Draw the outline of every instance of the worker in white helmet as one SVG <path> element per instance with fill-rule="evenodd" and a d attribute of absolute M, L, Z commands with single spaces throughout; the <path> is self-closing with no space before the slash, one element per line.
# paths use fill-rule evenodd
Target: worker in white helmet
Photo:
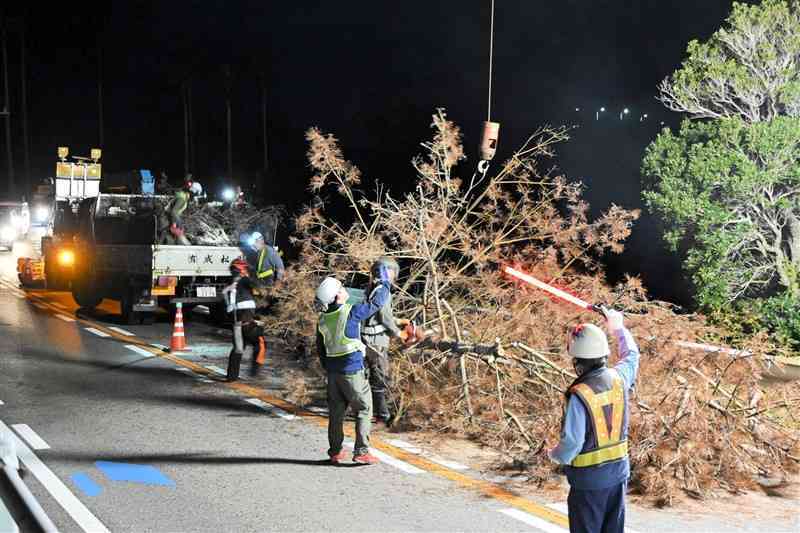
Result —
<path fill-rule="evenodd" d="M 316 291 L 316 305 L 322 311 L 318 319 L 317 344 L 321 364 L 327 373 L 327 394 L 329 414 L 328 435 L 329 444 L 328 455 L 332 463 L 337 464 L 343 462 L 345 455 L 342 446 L 344 437 L 343 426 L 346 411 L 349 406 L 356 417 L 356 438 L 354 448 L 353 462 L 360 464 L 374 464 L 380 461 L 369 452 L 369 435 L 371 427 L 372 407 L 371 389 L 366 373 L 364 361 L 365 346 L 361 339 L 361 323 L 379 311 L 389 298 L 390 283 L 388 270 L 382 265 L 379 269 L 380 286 L 372 292 L 367 302 L 355 305 L 348 304 L 349 294 L 340 281 L 331 277 L 325 278 Z"/>
<path fill-rule="evenodd" d="M 622 313 L 602 307 L 609 331 L 617 340 L 620 359 L 613 368 L 606 367 L 610 351 L 605 333 L 594 324 L 580 324 L 571 330 L 568 341 L 568 349 L 577 377 L 566 393 L 567 406 L 562 426 L 560 443 L 547 453 L 554 462 L 563 465 L 569 482 L 568 513 L 571 533 L 624 532 L 625 497 L 630 470 L 628 456 L 628 396 L 638 374 L 639 352 L 633 337 L 625 327 Z"/>

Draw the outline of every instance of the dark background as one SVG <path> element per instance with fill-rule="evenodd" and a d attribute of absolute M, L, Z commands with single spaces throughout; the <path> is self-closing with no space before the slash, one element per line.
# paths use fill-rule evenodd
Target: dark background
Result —
<path fill-rule="evenodd" d="M 104 173 L 139 168 L 166 169 L 175 185 L 183 177 L 184 145 L 182 83 L 191 83 L 195 152 L 190 170 L 212 194 L 226 184 L 225 67 L 230 66 L 233 127 L 233 182 L 246 185 L 261 181 L 270 203 L 282 203 L 293 209 L 308 201 L 304 130 L 313 124 L 337 135 L 348 158 L 355 162 L 369 179 L 378 178 L 399 194 L 414 180 L 410 160 L 429 133 L 430 114 L 440 106 L 462 127 L 469 158 L 462 172 L 470 174 L 476 161 L 481 123 L 486 117 L 490 2 L 486 0 L 293 2 L 204 0 L 172 1 L 53 4 L 42 2 L 8 2 L 0 11 L 7 17 L 12 134 L 17 183 L 25 183 L 21 125 L 20 30 L 24 29 L 27 43 L 27 93 L 31 167 L 29 184 L 51 174 L 58 146 L 69 146 L 73 154 L 85 154 L 99 142 L 97 84 L 100 71 L 104 94 Z M 505 159 L 538 125 L 573 125 L 572 140 L 560 147 L 557 164 L 570 178 L 586 182 L 586 196 L 596 214 L 614 203 L 630 208 L 641 207 L 640 164 L 643 150 L 663 126 L 675 127 L 681 117 L 667 112 L 655 98 L 657 83 L 679 66 L 689 39 L 706 39 L 718 28 L 731 8 L 731 1 L 581 0 L 550 1 L 496 0 L 492 119 L 502 123 L 497 159 Z M 626 272 L 642 275 L 653 296 L 688 304 L 688 291 L 677 259 L 663 250 L 657 223 L 644 212 L 623 255 L 606 259 L 611 282 Z M 264 173 L 260 115 L 259 76 L 267 86 L 269 167 Z M 0 180 L 6 177 L 5 150 L 1 151 Z M 597 121 L 595 113 L 602 105 L 608 110 Z M 620 121 L 619 112 L 626 106 L 631 112 Z"/>

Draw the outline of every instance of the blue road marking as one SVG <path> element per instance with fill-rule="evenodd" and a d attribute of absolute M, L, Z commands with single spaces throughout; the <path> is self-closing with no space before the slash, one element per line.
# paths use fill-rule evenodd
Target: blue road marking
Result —
<path fill-rule="evenodd" d="M 99 495 L 102 491 L 102 487 L 96 483 L 85 473 L 76 473 L 71 476 L 72 483 L 79 488 L 82 492 L 91 497 Z"/>
<path fill-rule="evenodd" d="M 125 481 L 150 485 L 175 486 L 175 482 L 163 474 L 153 466 L 114 462 L 102 461 L 98 461 L 94 464 L 112 481 Z"/>

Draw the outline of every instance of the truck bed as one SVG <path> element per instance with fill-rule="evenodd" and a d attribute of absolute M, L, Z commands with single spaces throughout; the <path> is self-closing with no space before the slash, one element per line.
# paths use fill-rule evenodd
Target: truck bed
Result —
<path fill-rule="evenodd" d="M 160 276 L 175 276 L 179 277 L 196 276 L 230 276 L 229 266 L 232 260 L 241 256 L 241 251 L 236 247 L 167 245 L 95 245 L 95 264 L 98 271 L 147 275 L 153 278 Z"/>

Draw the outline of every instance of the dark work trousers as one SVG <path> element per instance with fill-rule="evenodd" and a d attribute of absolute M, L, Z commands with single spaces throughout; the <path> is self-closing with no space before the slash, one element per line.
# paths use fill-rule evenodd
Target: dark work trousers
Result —
<path fill-rule="evenodd" d="M 391 415 L 388 406 L 388 393 L 390 382 L 390 370 L 388 356 L 388 347 L 366 345 L 365 356 L 369 373 L 369 381 L 373 399 L 373 409 L 375 417 L 386 421 L 390 420 Z"/>
<path fill-rule="evenodd" d="M 577 490 L 571 487 L 568 498 L 568 511 L 570 533 L 624 533 L 625 509 L 625 497 L 627 485 L 626 481 L 608 488 L 596 490 Z"/>

